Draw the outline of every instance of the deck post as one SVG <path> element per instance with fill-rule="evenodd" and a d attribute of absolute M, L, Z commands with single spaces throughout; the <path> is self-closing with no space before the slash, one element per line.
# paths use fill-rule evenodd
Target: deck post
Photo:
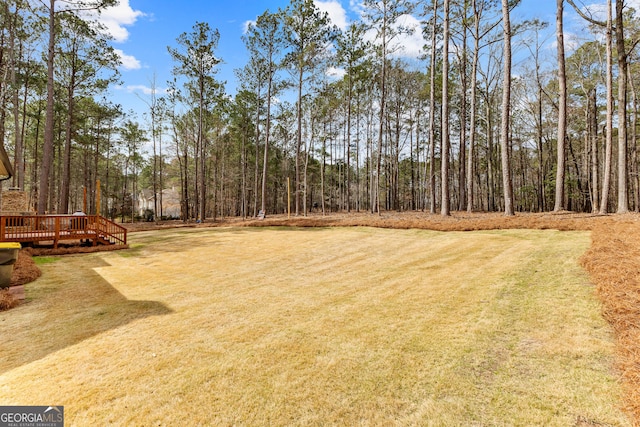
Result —
<path fill-rule="evenodd" d="M 55 217 L 54 220 L 54 231 L 55 229 L 54 236 L 54 249 L 58 249 L 58 242 L 60 235 L 60 217 Z"/>

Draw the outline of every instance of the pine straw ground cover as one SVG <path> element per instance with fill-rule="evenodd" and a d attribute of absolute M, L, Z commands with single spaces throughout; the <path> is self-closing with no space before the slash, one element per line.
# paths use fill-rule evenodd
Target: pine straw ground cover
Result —
<path fill-rule="evenodd" d="M 593 282 L 597 284 L 597 291 L 603 306 L 602 312 L 605 318 L 614 328 L 616 339 L 617 366 L 621 373 L 627 411 L 635 421 L 635 425 L 640 425 L 640 224 L 619 222 L 621 223 L 604 224 L 597 226 L 592 233 L 592 246 L 582 258 L 582 264 L 589 273 Z"/>
<path fill-rule="evenodd" d="M 640 231 L 637 215 L 609 216 L 604 217 L 570 214 L 557 215 L 545 214 L 519 214 L 514 218 L 506 218 L 498 214 L 477 214 L 471 215 L 456 213 L 450 218 L 420 214 L 389 214 L 380 216 L 363 214 L 301 217 L 288 219 L 284 216 L 270 217 L 263 221 L 248 220 L 244 221 L 233 220 L 219 221 L 216 225 L 253 226 L 279 225 L 308 227 L 327 226 L 363 226 L 367 225 L 385 228 L 416 228 L 442 230 L 524 229 L 593 230 L 591 249 L 582 257 L 582 263 L 597 286 L 598 294 L 602 300 L 604 316 L 612 325 L 617 338 L 616 350 L 618 366 L 621 373 L 624 392 L 625 409 L 636 425 L 640 425 L 640 351 L 640 337 L 638 332 L 640 325 L 640 254 L 638 247 Z M 584 414 L 574 415 L 574 425 L 599 425 L 597 419 Z M 105 324 L 91 327 L 89 331 L 75 332 L 76 336 L 70 342 L 79 337 L 90 337 L 102 328 L 110 329 Z M 146 312 L 162 313 L 166 308 L 156 306 L 150 301 Z M 525 347 L 536 347 L 537 342 L 524 340 Z M 119 317 L 124 322 L 127 316 L 123 312 Z M 196 227 L 205 227 L 213 224 L 203 224 Z M 101 312 L 105 309 L 93 309 Z M 122 361 L 118 366 L 125 366 Z M 38 358 L 36 353 L 33 360 Z M 487 370 L 481 367 L 480 371 Z"/>
<path fill-rule="evenodd" d="M 10 286 L 17 286 L 32 282 L 41 276 L 41 271 L 36 265 L 32 257 L 32 253 L 30 249 L 24 249 L 19 252 L 16 262 L 14 265 L 14 270 L 11 277 Z M 12 295 L 8 289 L 2 289 L 0 292 L 0 311 L 8 310 L 19 305 L 19 300 Z"/>

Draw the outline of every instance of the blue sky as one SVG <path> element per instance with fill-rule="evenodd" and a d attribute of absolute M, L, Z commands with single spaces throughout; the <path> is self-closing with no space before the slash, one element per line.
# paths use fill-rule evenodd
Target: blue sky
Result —
<path fill-rule="evenodd" d="M 219 29 L 220 39 L 217 54 L 224 62 L 219 66 L 218 79 L 227 82 L 227 91 L 231 94 L 235 93 L 236 84 L 233 70 L 245 65 L 247 58 L 241 37 L 248 21 L 254 20 L 267 9 L 271 11 L 286 7 L 288 0 L 142 0 L 120 0 L 119 7 L 105 12 L 102 19 L 115 38 L 113 46 L 121 52 L 123 63 L 121 70 L 123 84 L 111 90 L 111 98 L 114 102 L 122 104 L 125 110 L 134 110 L 138 115 L 146 109 L 144 102 L 139 97 L 148 98 L 148 90 L 155 75 L 157 89 L 163 89 L 171 76 L 171 70 L 174 65 L 167 51 L 167 46 L 177 46 L 176 39 L 182 32 L 189 32 L 197 21 L 207 21 L 211 27 Z M 523 0 L 522 4 L 513 12 L 512 21 L 535 17 L 549 22 L 551 32 L 555 27 L 555 0 Z M 320 8 L 327 11 L 336 25 L 343 26 L 349 21 L 357 17 L 358 0 L 314 0 Z M 409 57 L 415 54 L 422 42 L 415 38 L 403 41 Z M 579 23 L 567 4 L 568 17 L 564 20 L 568 32 Z"/>

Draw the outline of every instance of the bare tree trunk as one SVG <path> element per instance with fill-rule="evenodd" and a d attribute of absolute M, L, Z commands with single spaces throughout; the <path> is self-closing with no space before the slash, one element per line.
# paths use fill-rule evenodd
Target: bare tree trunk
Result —
<path fill-rule="evenodd" d="M 416 162 L 414 157 L 414 153 L 417 158 L 417 162 L 419 165 L 419 138 L 420 136 L 419 131 L 420 127 L 418 122 L 419 118 L 419 112 L 415 112 L 415 120 L 412 116 L 409 132 L 410 140 L 410 155 L 411 185 L 411 210 L 418 210 L 418 205 L 416 195 L 417 182 L 419 182 L 419 171 L 414 170 Z M 414 125 L 416 129 L 416 140 L 415 153 L 414 150 L 413 139 Z M 409 113 L 413 115 L 413 112 Z"/>
<path fill-rule="evenodd" d="M 631 128 L 632 135 L 631 136 L 632 145 L 631 164 L 631 171 L 633 178 L 634 212 L 640 212 L 640 180 L 638 167 L 637 138 L 638 99 L 633 79 L 629 70 L 628 71 L 628 77 L 631 90 L 632 98 L 633 111 L 632 115 Z"/>
<path fill-rule="evenodd" d="M 163 122 L 165 117 L 165 111 L 163 110 L 161 114 L 160 127 L 158 142 L 159 166 L 159 190 L 160 188 L 159 197 L 159 205 L 160 219 L 162 219 L 164 215 L 163 206 L 163 192 L 164 188 L 163 171 L 163 159 L 162 142 L 163 126 Z"/>
<path fill-rule="evenodd" d="M 357 109 L 356 120 L 356 148 L 355 152 L 356 182 L 356 197 L 355 206 L 356 212 L 360 212 L 360 157 L 359 155 L 360 151 L 360 147 L 359 143 L 360 139 L 360 116 L 361 118 L 360 110 L 360 97 L 359 92 L 356 98 L 357 103 L 356 105 Z"/>
<path fill-rule="evenodd" d="M 567 98 L 565 56 L 563 36 L 563 10 L 564 0 L 557 0 L 556 24 L 557 44 L 558 74 L 559 93 L 558 110 L 557 153 L 557 160 L 556 183 L 554 212 L 559 212 L 565 208 L 564 200 L 565 162 L 566 120 Z"/>
<path fill-rule="evenodd" d="M 504 39 L 504 68 L 501 129 L 501 147 L 502 167 L 504 198 L 505 215 L 510 216 L 514 215 L 512 182 L 510 169 L 509 136 L 509 126 L 511 75 L 511 31 L 509 5 L 508 0 L 502 0 L 503 29 Z"/>
<path fill-rule="evenodd" d="M 154 73 L 151 83 L 151 98 L 149 102 L 151 129 L 151 133 L 153 152 L 152 184 L 154 204 L 153 217 L 156 224 L 162 215 L 161 201 L 158 200 L 158 168 L 159 164 L 158 157 L 158 145 L 157 141 L 158 131 L 156 127 L 159 114 L 156 97 L 156 77 Z M 162 131 L 162 125 L 160 125 L 160 134 Z M 160 189 L 160 195 L 162 190 Z M 160 204 L 160 210 L 159 207 L 159 202 Z"/>
<path fill-rule="evenodd" d="M 196 197 L 199 203 L 200 210 L 198 215 L 200 220 L 204 222 L 206 218 L 206 172 L 205 174 L 206 167 L 205 152 L 206 154 L 205 143 L 206 139 L 203 132 L 204 120 L 203 116 L 204 112 L 204 108 L 203 104 L 204 100 L 203 93 L 204 95 L 204 79 L 202 75 L 200 76 L 199 107 L 199 114 L 198 137 L 200 167 L 199 186 L 199 197 Z"/>
<path fill-rule="evenodd" d="M 539 209 L 541 212 L 545 211 L 546 203 L 544 178 L 545 176 L 544 169 L 544 155 L 543 132 L 542 92 L 543 94 L 542 87 L 538 79 L 538 106 L 537 115 L 537 137 L 538 159 L 538 174 L 539 184 L 538 191 Z"/>
<path fill-rule="evenodd" d="M 592 213 L 597 213 L 600 202 L 599 195 L 599 169 L 597 140 L 598 120 L 597 101 L 595 88 L 591 91 L 589 104 L 590 106 L 591 133 L 590 137 L 592 178 L 591 184 L 592 192 Z"/>
<path fill-rule="evenodd" d="M 376 201 L 371 207 L 380 215 L 380 182 L 382 153 L 382 148 L 384 137 L 385 108 L 386 100 L 386 41 L 387 19 L 386 13 L 383 14 L 382 35 L 382 53 L 380 79 L 380 102 L 379 121 L 378 136 L 377 159 L 374 196 Z"/>
<path fill-rule="evenodd" d="M 466 205 L 466 169 L 467 163 L 466 159 L 467 151 L 467 90 L 468 86 L 467 71 L 467 43 L 468 45 L 467 25 L 463 23 L 462 32 L 462 52 L 459 59 L 460 63 L 461 97 L 459 110 L 460 122 L 460 128 L 459 161 L 458 168 L 459 172 L 458 189 L 458 210 L 462 211 Z M 465 0 L 463 10 L 466 17 L 467 13 L 468 4 Z"/>
<path fill-rule="evenodd" d="M 270 73 L 268 78 L 267 95 L 267 113 L 265 129 L 265 142 L 263 162 L 262 184 L 261 191 L 261 208 L 263 215 L 266 215 L 266 202 L 267 186 L 268 164 L 268 153 L 270 138 L 271 102 L 273 87 L 273 76 L 270 68 Z"/>
<path fill-rule="evenodd" d="M 9 64 L 13 94 L 14 136 L 14 149 L 15 153 L 14 176 L 13 182 L 16 183 L 19 189 L 24 190 L 24 167 L 22 130 L 20 126 L 20 117 L 19 92 L 16 69 L 17 69 L 16 40 L 18 39 L 16 26 L 19 13 L 19 7 L 16 3 L 16 11 L 11 18 L 11 22 L 9 25 L 9 36 L 10 40 L 9 47 Z M 5 5 L 7 19 L 10 15 L 8 5 Z M 27 82 L 25 82 L 25 96 L 27 92 Z M 26 99 L 25 101 L 25 109 L 26 107 Z M 4 134 L 4 129 L 1 130 Z"/>
<path fill-rule="evenodd" d="M 605 162 L 602 191 L 602 195 L 599 213 L 606 214 L 608 210 L 608 202 L 611 173 L 612 151 L 612 137 L 613 97 L 613 81 L 612 58 L 612 5 L 611 0 L 607 0 L 607 17 L 606 40 L 606 72 L 607 102 L 605 154 Z"/>
<path fill-rule="evenodd" d="M 54 62 L 55 40 L 55 0 L 50 0 L 49 3 L 48 41 L 47 62 L 47 104 L 46 109 L 43 154 L 39 180 L 38 193 L 37 214 L 44 214 L 47 209 L 47 205 L 49 192 L 49 185 L 53 160 L 54 149 L 53 145 L 54 133 Z"/>
<path fill-rule="evenodd" d="M 75 84 L 75 70 L 71 70 L 71 81 L 68 90 L 68 97 L 67 101 L 68 105 L 67 121 L 66 123 L 64 152 L 63 157 L 63 172 L 60 193 L 60 197 L 58 205 L 58 213 L 67 215 L 69 206 L 69 196 L 71 172 L 71 162 L 72 126 L 74 115 L 74 100 L 73 87 Z"/>
<path fill-rule="evenodd" d="M 435 78 L 436 56 L 436 44 L 437 40 L 436 35 L 437 13 L 438 7 L 438 0 L 433 0 L 433 18 L 432 23 L 431 46 L 430 77 L 430 102 L 429 135 L 429 179 L 430 213 L 434 214 L 436 211 L 436 185 L 435 162 Z"/>
<path fill-rule="evenodd" d="M 349 73 L 348 76 L 347 117 L 346 140 L 346 207 L 348 214 L 351 210 L 351 163 L 350 164 L 351 156 L 351 127 L 352 105 L 352 94 L 353 86 L 351 73 Z"/>
<path fill-rule="evenodd" d="M 295 169 L 295 189 L 294 193 L 295 205 L 295 216 L 299 215 L 300 203 L 300 190 L 301 186 L 300 175 L 300 156 L 302 141 L 302 96 L 303 74 L 303 69 L 301 65 L 299 68 L 298 85 L 297 114 L 297 129 L 296 146 Z"/>
<path fill-rule="evenodd" d="M 321 172 L 321 205 L 322 215 L 325 216 L 325 181 L 326 159 L 326 119 L 323 123 L 322 154 L 322 164 L 320 172 Z"/>
<path fill-rule="evenodd" d="M 617 213 L 628 213 L 628 208 L 627 164 L 627 77 L 627 55 L 624 37 L 624 19 L 623 14 L 624 2 L 621 0 L 616 1 L 616 38 L 618 65 L 618 200 Z"/>
<path fill-rule="evenodd" d="M 310 126 L 311 128 L 308 132 L 305 144 L 305 154 L 303 176 L 303 216 L 307 217 L 308 207 L 307 203 L 308 195 L 308 171 L 309 157 L 309 153 L 313 148 L 313 137 L 312 139 L 313 132 L 314 120 L 312 117 Z"/>
<path fill-rule="evenodd" d="M 441 153 L 441 185 L 442 189 L 441 193 L 441 215 L 446 216 L 450 216 L 450 206 L 449 181 L 448 177 L 449 173 L 449 147 L 450 141 L 449 130 L 448 79 L 449 63 L 448 56 L 449 52 L 448 48 L 449 38 L 449 11 L 450 9 L 449 0 L 444 0 L 443 44 L 442 77 L 442 130 Z"/>
<path fill-rule="evenodd" d="M 259 162 L 260 154 L 259 156 L 260 128 L 260 105 L 261 87 L 261 83 L 259 80 L 257 87 L 257 93 L 255 125 L 255 144 L 254 175 L 254 183 L 253 206 L 253 216 L 258 216 L 258 193 L 259 189 L 258 185 L 259 177 Z M 263 196 L 262 198 L 264 199 L 264 192 L 262 192 Z"/>
<path fill-rule="evenodd" d="M 474 197 L 473 193 L 474 189 L 473 183 L 474 171 L 474 158 L 475 144 L 477 104 L 476 100 L 477 78 L 477 70 L 479 58 L 479 47 L 480 37 L 479 33 L 480 27 L 480 18 L 476 0 L 473 0 L 472 5 L 474 12 L 474 50 L 472 63 L 471 84 L 471 106 L 470 115 L 469 150 L 467 170 L 467 212 L 473 212 Z"/>

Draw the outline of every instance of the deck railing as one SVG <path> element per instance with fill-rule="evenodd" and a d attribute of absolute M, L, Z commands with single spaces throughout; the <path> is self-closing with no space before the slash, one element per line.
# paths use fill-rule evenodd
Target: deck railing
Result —
<path fill-rule="evenodd" d="M 127 229 L 99 215 L 9 215 L 0 217 L 0 241 L 30 242 L 53 241 L 56 248 L 60 240 L 91 240 L 95 246 L 99 243 L 108 244 L 126 244 L 127 238 Z"/>

